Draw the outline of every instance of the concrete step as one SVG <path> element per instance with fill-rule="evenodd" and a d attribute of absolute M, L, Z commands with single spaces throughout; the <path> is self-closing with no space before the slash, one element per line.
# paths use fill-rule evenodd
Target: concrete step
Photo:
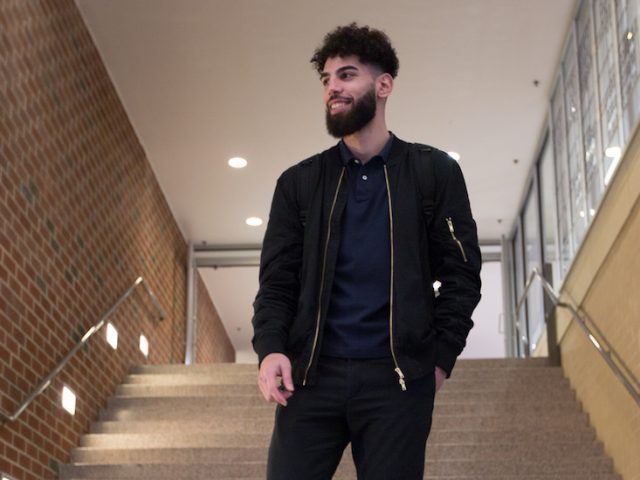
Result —
<path fill-rule="evenodd" d="M 257 385 L 181 385 L 125 384 L 117 387 L 116 397 L 189 397 L 240 396 L 245 395 L 263 399 Z M 467 390 L 463 396 L 454 388 L 450 388 L 448 386 L 439 391 L 436 399 L 436 403 L 445 403 L 453 400 L 466 403 L 511 401 L 516 402 L 557 402 L 568 401 L 575 402 L 575 395 L 569 388 L 547 389 L 530 390 L 504 389 L 500 391 L 476 390 Z"/>
<path fill-rule="evenodd" d="M 234 437 L 230 435 L 179 433 L 164 432 L 151 434 L 143 433 L 89 434 L 82 437 L 81 448 L 100 449 L 129 449 L 134 450 L 183 448 L 187 449 L 238 448 L 266 448 L 269 443 L 269 434 L 238 435 Z M 533 456 L 538 451 L 544 451 L 552 444 L 554 449 L 564 451 L 562 445 L 568 445 L 580 440 L 581 436 L 577 434 L 577 440 L 572 437 L 564 436 L 557 438 L 550 436 L 546 438 L 535 435 L 531 436 L 521 435 L 513 441 L 511 445 L 516 451 L 518 446 L 531 450 Z M 429 446 L 435 448 L 444 445 L 457 445 L 449 441 L 454 440 L 462 441 L 461 445 L 469 445 L 471 441 L 465 439 L 479 436 L 445 435 L 439 435 L 435 433 L 429 440 Z M 506 441 L 496 437 L 497 442 L 493 444 L 487 443 L 477 447 L 481 450 L 486 448 L 492 450 L 494 445 L 505 445 Z M 588 447 L 595 442 L 585 442 L 584 453 L 592 452 Z M 253 440 L 253 446 L 248 440 Z"/>
<path fill-rule="evenodd" d="M 264 415 L 271 416 L 274 409 L 274 404 L 265 402 L 262 397 L 255 395 L 214 395 L 210 396 L 188 397 L 113 397 L 108 400 L 107 407 L 109 411 L 141 409 L 151 414 L 151 412 L 171 410 L 177 415 L 185 414 L 190 416 L 194 414 L 223 415 L 238 413 L 244 415 Z M 456 397 L 448 396 L 448 398 L 438 398 L 434 408 L 434 415 L 475 414 L 480 415 L 502 413 L 506 415 L 513 414 L 517 415 L 530 414 L 538 415 L 547 412 L 570 412 L 578 410 L 578 405 L 576 401 L 571 399 L 559 400 L 555 399 L 551 400 L 547 399 L 536 401 L 529 400 L 515 401 L 511 399 L 503 399 L 490 402 L 481 402 L 457 401 Z"/>
<path fill-rule="evenodd" d="M 72 455 L 72 462 L 88 464 L 124 464 L 141 463 L 148 464 L 169 462 L 179 464 L 201 463 L 206 464 L 227 463 L 233 461 L 266 461 L 268 441 L 260 446 L 244 446 L 232 447 L 227 445 L 218 447 L 168 448 L 153 448 L 147 445 L 142 448 L 111 448 L 89 447 L 77 448 Z M 455 444 L 429 443 L 426 450 L 427 459 L 446 458 L 450 460 L 481 460 L 494 457 L 497 453 L 500 459 L 518 461 L 525 456 L 529 462 L 577 462 L 584 458 L 591 458 L 603 455 L 601 445 L 595 442 L 585 444 L 580 442 L 562 443 L 557 442 L 532 444 L 528 442 L 520 442 L 513 444 L 500 443 L 494 444 Z M 351 453 L 348 447 L 345 452 L 346 461 L 350 461 Z"/>
<path fill-rule="evenodd" d="M 228 420 L 236 421 L 240 419 L 257 422 L 255 425 L 266 422 L 271 424 L 275 410 L 272 404 L 261 406 L 221 406 L 217 399 L 203 399 L 199 402 L 163 402 L 150 399 L 141 399 L 137 402 L 130 402 L 128 406 L 113 406 L 100 413 L 100 421 L 134 421 L 199 420 L 211 420 L 224 426 Z M 531 404 L 526 409 L 522 405 L 512 404 L 512 410 L 506 412 L 501 409 L 491 410 L 495 408 L 492 404 L 462 404 L 458 407 L 444 404 L 434 406 L 434 426 L 443 425 L 451 425 L 457 422 L 466 422 L 470 425 L 485 424 L 493 419 L 503 422 L 505 425 L 520 424 L 534 428 L 543 422 L 539 416 L 543 414 L 550 421 L 587 423 L 585 415 L 576 408 L 566 408 L 561 404 L 552 406 L 545 413 L 544 406 Z"/>
<path fill-rule="evenodd" d="M 257 433 L 252 430 L 234 433 L 223 433 L 213 432 L 210 423 L 177 421 L 175 422 L 100 422 L 92 425 L 91 434 L 84 435 L 80 442 L 84 446 L 96 446 L 105 445 L 111 448 L 121 447 L 125 437 L 117 437 L 102 444 L 108 435 L 99 436 L 99 434 L 119 435 L 117 434 L 136 435 L 149 434 L 145 445 L 150 446 L 154 438 L 161 436 L 172 437 L 176 445 L 184 444 L 192 446 L 213 447 L 263 446 L 269 444 L 271 430 Z M 534 446 L 547 443 L 562 443 L 581 442 L 586 445 L 595 442 L 595 435 L 592 429 L 586 427 L 569 430 L 560 430 L 552 431 L 548 428 L 544 430 L 490 429 L 437 429 L 432 431 L 429 437 L 429 444 L 460 444 L 467 443 L 506 444 L 527 443 Z"/>
<path fill-rule="evenodd" d="M 440 416 L 434 418 L 432 427 L 433 435 L 438 432 L 451 430 L 473 432 L 484 429 L 489 430 L 501 431 L 505 433 L 512 432 L 522 435 L 535 430 L 552 438 L 559 432 L 565 431 L 575 435 L 585 436 L 590 430 L 587 421 L 586 415 L 577 413 L 570 415 L 550 415 L 540 419 L 527 417 L 522 419 L 506 418 L 499 415 L 485 416 L 481 417 L 474 415 Z M 153 435 L 159 437 L 164 434 L 178 438 L 178 430 L 160 430 L 169 425 L 173 425 L 187 435 L 187 429 L 196 424 L 198 435 L 204 430 L 213 434 L 240 434 L 244 433 L 261 434 L 267 434 L 271 432 L 273 425 L 273 419 L 236 417 L 231 416 L 218 418 L 186 419 L 176 418 L 173 422 L 161 421 L 155 424 L 160 426 Z M 93 438 L 91 433 L 80 441 L 84 444 L 87 438 Z M 130 420 L 123 419 L 124 423 L 130 424 Z M 148 421 L 143 423 L 149 425 Z"/>
<path fill-rule="evenodd" d="M 463 376 L 453 377 L 444 384 L 443 391 L 487 391 L 502 392 L 509 391 L 534 392 L 541 389 L 548 390 L 568 387 L 568 381 L 556 370 L 552 370 L 549 374 L 532 376 L 520 375 L 514 372 L 504 376 L 497 375 L 492 372 L 485 372 L 481 370 L 475 375 L 471 374 Z M 124 381 L 124 385 L 159 385 L 170 386 L 207 385 L 230 386 L 255 386 L 257 382 L 257 376 L 253 374 L 236 374 L 213 373 L 207 374 L 181 375 L 177 374 L 136 375 L 127 375 Z"/>
<path fill-rule="evenodd" d="M 461 359 L 457 360 L 454 371 L 459 369 L 494 368 L 515 368 L 522 369 L 546 367 L 549 366 L 549 360 L 545 357 L 540 357 L 536 358 L 500 358 L 478 359 Z"/>
<path fill-rule="evenodd" d="M 220 363 L 212 363 L 210 364 L 198 364 L 188 365 L 180 364 L 158 365 L 142 365 L 133 367 L 130 371 L 131 374 L 143 374 L 192 373 L 222 371 L 231 371 L 257 374 L 258 370 L 258 364 Z M 455 367 L 454 372 L 466 370 L 506 368 L 524 370 L 524 369 L 548 367 L 548 360 L 545 358 L 530 358 L 524 359 L 503 358 L 499 359 L 466 359 L 458 360 Z"/>
<path fill-rule="evenodd" d="M 267 465 L 263 462 L 242 461 L 233 463 L 204 464 L 200 463 L 181 464 L 169 463 L 118 465 L 106 465 L 102 464 L 90 465 L 77 464 L 61 466 L 60 474 L 61 480 L 74 477 L 93 478 L 105 478 L 174 479 L 189 479 L 193 480 L 219 478 L 225 476 L 239 478 L 263 476 Z M 607 474 L 611 472 L 611 460 L 600 458 L 586 458 L 577 463 L 567 462 L 560 463 L 501 460 L 492 459 L 476 460 L 426 460 L 425 469 L 430 475 L 447 476 L 467 476 L 479 479 L 489 476 L 530 474 L 535 471 L 539 474 L 566 475 L 585 475 L 597 473 Z M 355 468 L 351 461 L 342 461 L 337 470 L 338 476 L 355 478 Z"/>
<path fill-rule="evenodd" d="M 177 381 L 192 381 L 196 384 L 212 384 L 244 382 L 252 379 L 256 384 L 258 376 L 258 371 L 252 371 L 233 369 L 229 368 L 224 370 L 218 369 L 212 369 L 208 371 L 204 369 L 188 373 L 173 369 L 166 372 L 146 373 L 130 373 L 125 377 L 124 384 L 173 384 Z M 561 368 L 549 367 L 523 369 L 513 368 L 504 368 L 494 369 L 490 368 L 456 369 L 449 379 L 449 383 L 454 383 L 459 380 L 507 380 L 538 379 L 542 377 L 553 377 L 564 378 Z"/>
<path fill-rule="evenodd" d="M 242 365 L 226 364 L 213 364 L 209 365 L 204 365 L 199 368 L 192 366 L 187 367 L 171 366 L 164 368 L 149 369 L 145 370 L 139 369 L 134 370 L 125 378 L 125 383 L 133 383 L 156 382 L 163 380 L 170 382 L 179 376 L 183 380 L 185 376 L 195 379 L 211 378 L 213 382 L 218 378 L 234 378 L 241 379 L 252 378 L 257 381 L 258 372 L 257 368 L 249 369 Z M 562 368 L 558 367 L 519 368 L 509 367 L 496 368 L 488 367 L 456 368 L 449 380 L 479 378 L 523 378 L 549 376 L 563 376 Z"/>
<path fill-rule="evenodd" d="M 225 376 L 230 375 L 258 377 L 258 365 L 245 365 L 229 363 L 211 363 L 213 364 L 193 365 L 188 366 L 182 365 L 174 365 L 139 367 L 132 369 L 129 373 L 130 377 L 149 376 L 172 376 L 181 375 L 194 376 L 209 375 L 214 376 L 218 375 Z M 562 367 L 539 366 L 534 368 L 522 368 L 510 365 L 499 367 L 488 364 L 467 364 L 467 366 L 457 366 L 454 370 L 451 378 L 479 375 L 496 376 L 515 374 L 522 376 L 530 376 L 556 374 L 562 375 Z"/>
<path fill-rule="evenodd" d="M 476 475 L 466 476 L 435 476 L 425 473 L 424 480 L 621 480 L 621 477 L 612 473 L 583 473 L 575 475 L 569 474 L 556 475 L 552 474 L 506 475 L 486 475 L 479 479 Z M 338 474 L 332 480 L 356 480 L 356 475 L 351 476 Z M 247 477 L 242 477 L 242 480 L 264 480 L 264 474 L 263 476 Z M 131 477 L 109 476 L 110 480 L 122 480 L 140 477 Z M 74 477 L 72 478 L 64 478 L 61 480 L 86 480 L 93 477 Z M 225 477 L 223 478 L 217 478 L 214 480 L 238 480 L 240 477 Z M 195 478 L 192 480 L 211 480 L 211 477 L 202 477 L 202 479 Z"/>
<path fill-rule="evenodd" d="M 179 373 L 139 374 L 129 374 L 123 379 L 123 384 L 144 384 L 167 385 L 255 385 L 257 382 L 257 373 L 239 372 L 240 373 L 215 371 L 208 373 L 183 374 Z"/>

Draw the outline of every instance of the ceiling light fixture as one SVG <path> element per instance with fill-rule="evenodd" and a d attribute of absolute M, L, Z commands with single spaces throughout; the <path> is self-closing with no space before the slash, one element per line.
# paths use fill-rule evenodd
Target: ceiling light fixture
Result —
<path fill-rule="evenodd" d="M 461 157 L 460 154 L 454 151 L 450 151 L 448 152 L 447 152 L 449 156 L 455 160 L 455 161 L 459 161 Z"/>
<path fill-rule="evenodd" d="M 262 225 L 263 221 L 261 218 L 255 217 L 249 217 L 245 221 L 247 225 L 256 227 Z"/>
<path fill-rule="evenodd" d="M 230 159 L 229 158 L 228 165 L 233 168 L 240 169 L 246 167 L 248 162 L 244 158 L 238 157 L 234 157 Z"/>

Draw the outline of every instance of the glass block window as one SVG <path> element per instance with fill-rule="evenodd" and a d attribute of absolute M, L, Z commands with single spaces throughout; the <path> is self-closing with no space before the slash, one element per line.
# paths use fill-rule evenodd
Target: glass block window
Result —
<path fill-rule="evenodd" d="M 580 91 L 581 115 L 584 161 L 584 170 L 586 185 L 586 208 L 584 212 L 587 224 L 595 214 L 603 192 L 603 184 L 599 115 L 599 99 L 597 87 L 595 55 L 595 40 L 591 0 L 584 0 L 578 12 L 576 25 L 578 67 Z M 578 213 L 582 215 L 582 206 Z"/>
<path fill-rule="evenodd" d="M 640 57 L 638 32 L 640 0 L 615 0 L 617 21 L 618 49 L 624 132 L 624 141 L 628 141 L 640 117 Z"/>
<path fill-rule="evenodd" d="M 576 42 L 574 33 L 571 37 L 562 62 L 564 82 L 566 123 L 567 127 L 567 151 L 569 180 L 570 186 L 569 190 L 572 222 L 571 226 L 572 242 L 574 246 L 579 246 L 585 233 L 587 224 L 586 209 L 584 165 L 581 116 L 580 91 Z"/>
<path fill-rule="evenodd" d="M 568 161 L 566 147 L 566 123 L 563 82 L 561 75 L 557 82 L 551 101 L 551 124 L 553 151 L 555 161 L 558 232 L 559 250 L 559 266 L 562 278 L 566 274 L 573 255 L 573 247 L 571 233 L 572 218 L 570 206 Z"/>
<path fill-rule="evenodd" d="M 623 140 L 623 134 L 621 126 L 621 98 L 619 86 L 620 80 L 618 67 L 616 23 L 613 0 L 595 0 L 594 5 L 594 20 L 596 35 L 597 72 L 599 81 L 599 109 L 601 121 L 602 143 L 601 153 L 602 161 L 603 188 L 610 178 L 621 155 Z"/>

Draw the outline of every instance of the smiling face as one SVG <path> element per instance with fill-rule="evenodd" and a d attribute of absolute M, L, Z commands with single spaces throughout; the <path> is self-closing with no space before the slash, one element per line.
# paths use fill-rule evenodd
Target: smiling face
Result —
<path fill-rule="evenodd" d="M 373 120 L 378 110 L 378 79 L 381 75 L 376 72 L 375 68 L 361 63 L 356 56 L 348 56 L 344 57 L 332 57 L 327 60 L 320 76 L 324 91 L 323 99 L 326 107 L 326 124 L 329 134 L 337 138 L 341 138 L 358 132 Z"/>

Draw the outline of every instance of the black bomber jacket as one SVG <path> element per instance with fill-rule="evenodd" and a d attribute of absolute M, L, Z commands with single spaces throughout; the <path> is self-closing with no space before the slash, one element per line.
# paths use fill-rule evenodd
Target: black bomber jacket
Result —
<path fill-rule="evenodd" d="M 405 390 L 407 381 L 432 372 L 437 364 L 450 375 L 457 357 L 465 346 L 467 334 L 474 324 L 470 317 L 480 298 L 480 276 L 481 260 L 475 223 L 472 217 L 465 182 L 458 164 L 445 153 L 432 147 L 407 143 L 395 137 L 385 169 L 390 218 L 391 258 L 391 280 L 389 324 L 391 353 L 401 387 Z M 254 330 L 253 345 L 260 362 L 270 353 L 284 353 L 292 362 L 294 383 L 305 385 L 313 383 L 338 252 L 341 218 L 347 200 L 346 179 L 347 173 L 337 145 L 316 156 L 309 158 L 286 170 L 277 181 L 262 249 L 260 271 L 260 286 L 254 304 Z M 434 293 L 433 282 L 440 281 L 439 295 Z"/>

